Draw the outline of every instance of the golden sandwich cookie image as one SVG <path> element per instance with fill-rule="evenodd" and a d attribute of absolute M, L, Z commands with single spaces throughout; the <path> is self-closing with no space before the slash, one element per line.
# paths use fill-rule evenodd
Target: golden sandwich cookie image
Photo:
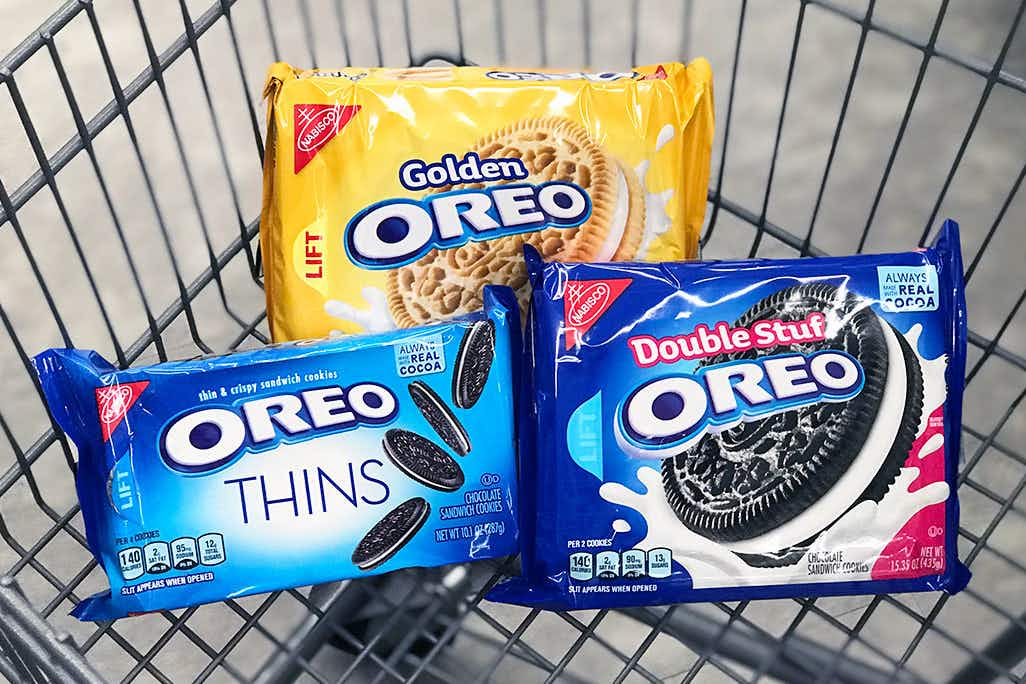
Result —
<path fill-rule="evenodd" d="M 435 249 L 413 263 L 392 271 L 388 276 L 387 298 L 395 323 L 402 328 L 481 309 L 481 288 L 487 284 L 507 284 L 515 289 L 523 309 L 529 292 L 521 246 L 527 241 L 548 259 L 575 261 L 619 261 L 635 258 L 645 224 L 645 195 L 635 171 L 604 151 L 579 124 L 565 118 L 549 117 L 517 122 L 483 138 L 473 149 L 480 159 L 520 159 L 527 173 L 526 177 L 497 181 L 496 185 L 515 183 L 543 184 L 555 181 L 568 182 L 582 189 L 590 199 L 591 213 L 584 222 L 572 227 L 550 228 L 503 237 L 487 242 L 470 242 L 452 249 Z M 439 187 L 440 192 L 484 187 L 484 183 Z"/>

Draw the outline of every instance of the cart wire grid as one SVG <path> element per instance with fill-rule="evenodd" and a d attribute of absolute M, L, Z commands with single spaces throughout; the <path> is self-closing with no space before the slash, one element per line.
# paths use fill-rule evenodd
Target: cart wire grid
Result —
<path fill-rule="evenodd" d="M 0 417 L 0 679 L 49 682 L 146 681 L 368 682 L 543 681 L 1023 682 L 1026 647 L 1026 325 L 1021 309 L 1026 295 L 1026 35 L 1023 0 L 975 2 L 842 0 L 567 0 L 121 0 L 65 2 L 38 26 L 46 1 L 10 0 L 3 9 L 6 35 L 29 14 L 19 34 L 3 36 L 0 75 L 0 362 L 5 398 Z M 975 578 L 960 595 L 918 594 L 765 601 L 558 613 L 488 603 L 481 598 L 514 561 L 407 571 L 101 623 L 79 623 L 66 614 L 76 602 L 107 585 L 87 547 L 74 490 L 75 454 L 47 414 L 29 359 L 46 346 L 94 348 L 123 366 L 262 345 L 268 338 L 257 243 L 264 119 L 260 91 L 264 68 L 277 59 L 307 66 L 455 63 L 615 67 L 707 56 L 715 71 L 717 133 L 702 246 L 704 257 L 772 257 L 898 251 L 925 244 L 947 215 L 962 223 L 970 316 L 959 547 Z"/>

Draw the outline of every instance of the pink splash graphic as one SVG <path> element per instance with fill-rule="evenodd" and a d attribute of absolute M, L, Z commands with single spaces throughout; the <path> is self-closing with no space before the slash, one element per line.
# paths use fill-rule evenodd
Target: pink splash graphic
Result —
<path fill-rule="evenodd" d="M 945 542 L 945 502 L 940 502 L 923 508 L 914 514 L 885 548 L 874 565 L 871 575 L 873 579 L 908 578 L 941 573 L 945 566 L 944 546 Z M 943 482 L 945 478 L 943 403 L 930 414 L 925 430 L 913 443 L 904 467 L 919 470 L 918 475 L 908 487 L 910 493 L 936 482 Z"/>

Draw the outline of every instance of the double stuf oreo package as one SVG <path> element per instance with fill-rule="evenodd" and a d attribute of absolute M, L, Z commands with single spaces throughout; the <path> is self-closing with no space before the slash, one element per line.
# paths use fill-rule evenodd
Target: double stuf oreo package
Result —
<path fill-rule="evenodd" d="M 522 574 L 497 587 L 489 598 L 518 604 L 569 609 L 695 601 L 941 590 L 953 593 L 964 587 L 970 575 L 957 556 L 958 504 L 956 493 L 967 328 L 958 227 L 948 220 L 931 248 L 910 253 L 814 259 L 662 264 L 579 264 L 544 262 L 535 251 L 527 254 L 532 287 L 527 340 L 529 403 L 521 428 Z"/>
<path fill-rule="evenodd" d="M 706 201 L 713 130 L 712 77 L 708 63 L 700 58 L 689 64 L 669 63 L 609 72 L 525 71 L 471 67 L 385 68 L 299 71 L 281 62 L 270 67 L 265 90 L 269 105 L 261 237 L 269 324 L 275 341 L 420 325 L 479 310 L 484 284 L 511 285 L 524 307 L 530 290 L 522 257 L 523 245 L 532 245 L 547 259 L 567 261 L 677 260 L 695 258 Z"/>

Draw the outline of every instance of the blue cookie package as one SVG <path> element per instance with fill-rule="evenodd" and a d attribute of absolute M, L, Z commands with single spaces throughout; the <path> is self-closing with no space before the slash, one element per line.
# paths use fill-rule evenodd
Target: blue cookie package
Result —
<path fill-rule="evenodd" d="M 490 600 L 554 609 L 586 609 L 677 602 L 963 589 L 970 574 L 957 557 L 958 505 L 956 493 L 967 328 L 958 226 L 947 220 L 932 247 L 908 253 L 803 259 L 674 263 L 545 263 L 529 248 L 526 256 L 533 290 L 528 316 L 520 440 L 522 573 L 491 590 Z"/>
<path fill-rule="evenodd" d="M 507 555 L 517 550 L 514 404 L 520 352 L 519 310 L 512 289 L 486 286 L 484 311 L 440 324 L 379 334 L 296 343 L 119 371 L 94 352 L 54 348 L 34 358 L 51 413 L 79 448 L 77 488 L 90 549 L 108 576 L 111 589 L 83 600 L 72 613 L 82 620 L 101 620 L 416 566 L 432 566 Z"/>

